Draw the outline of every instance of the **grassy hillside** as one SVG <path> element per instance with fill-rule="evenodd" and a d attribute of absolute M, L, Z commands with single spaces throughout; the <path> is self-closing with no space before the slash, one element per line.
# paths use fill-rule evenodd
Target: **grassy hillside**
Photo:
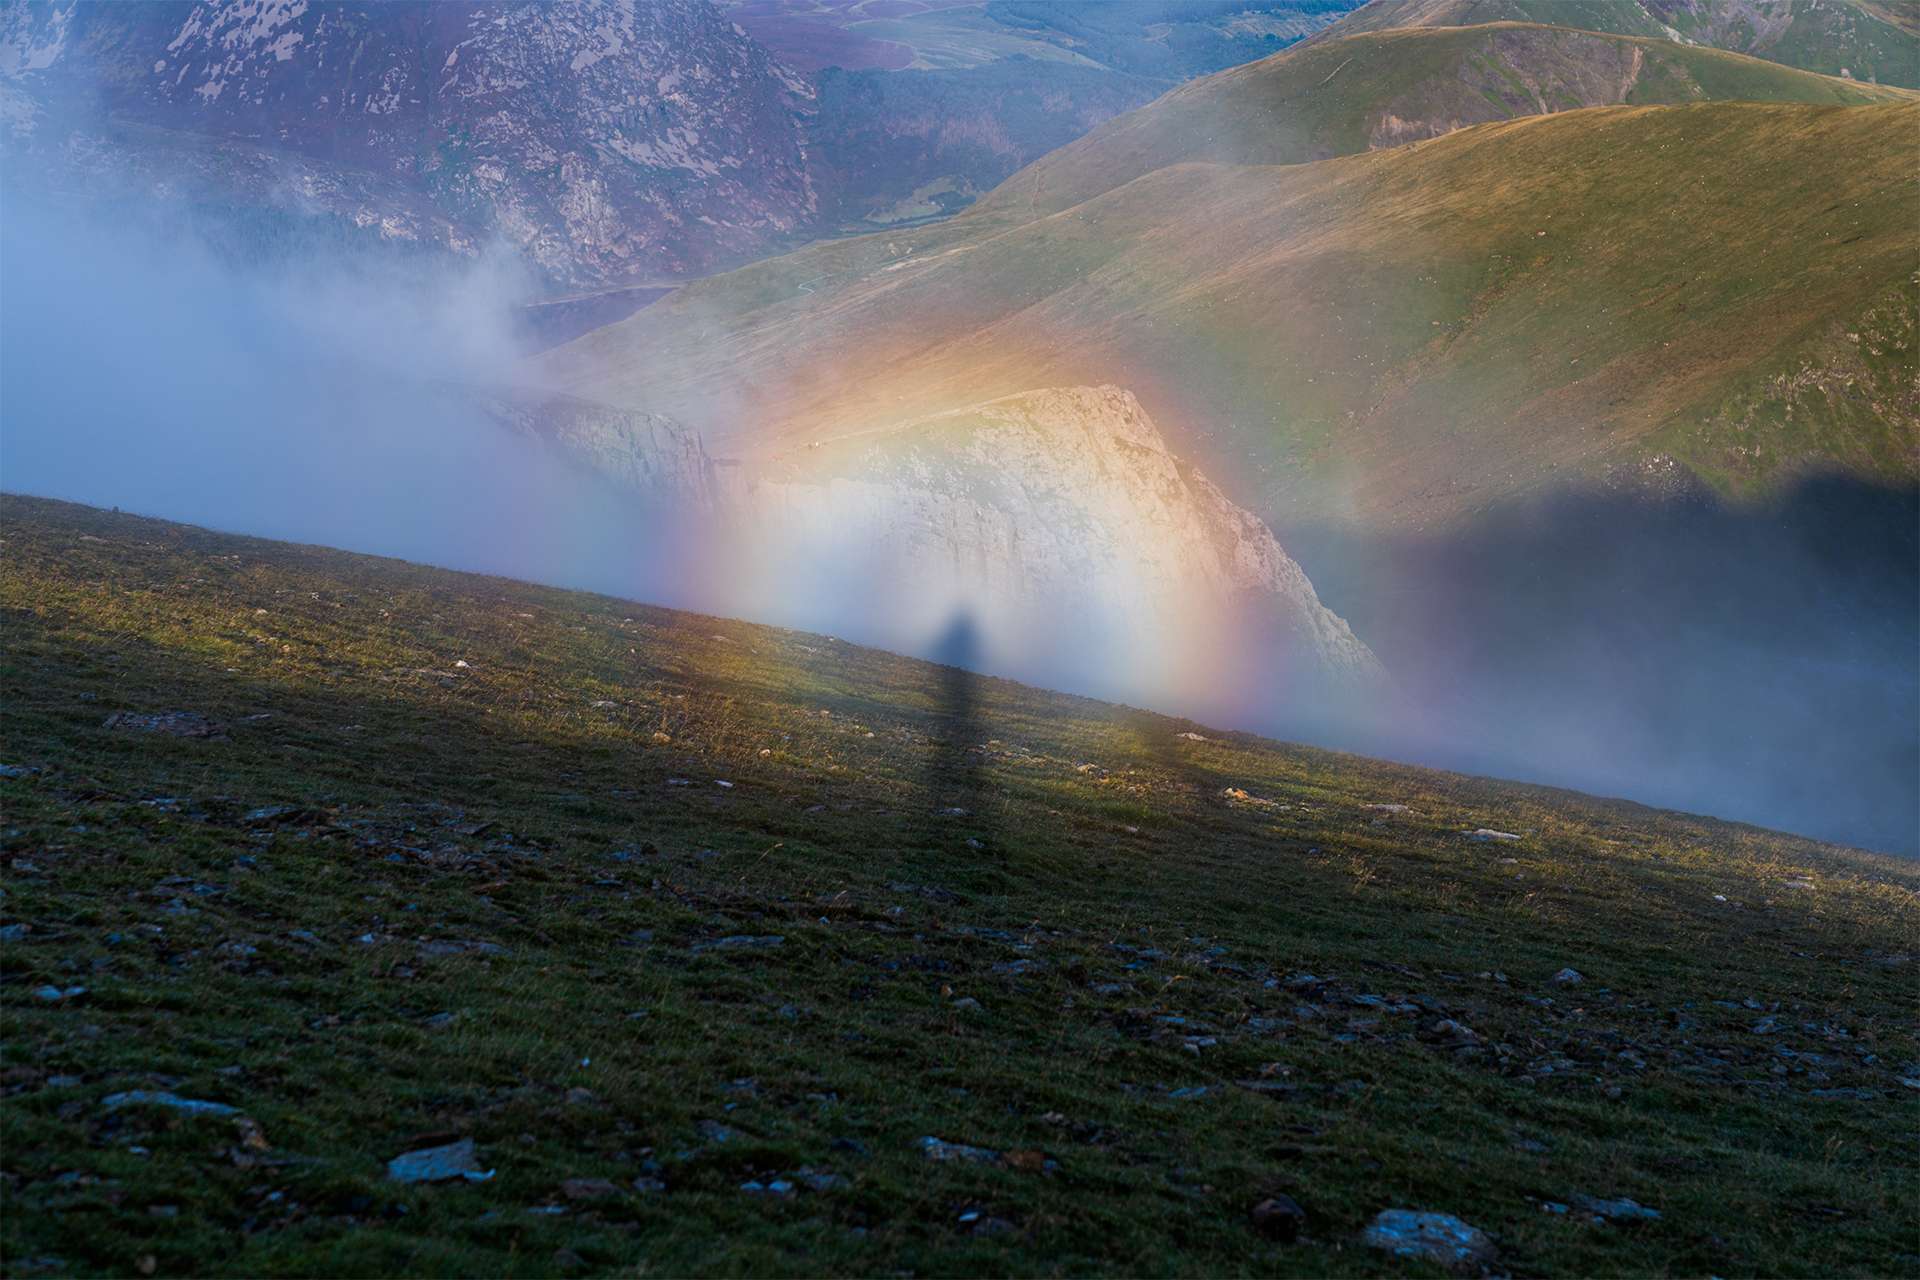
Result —
<path fill-rule="evenodd" d="M 1398 30 L 1316 42 L 1190 83 L 1022 169 L 982 204 L 1031 213 L 1062 210 L 1174 162 L 1294 164 L 1427 138 L 1467 125 L 1590 106 L 1733 100 L 1843 105 L 1902 100 L 1899 92 L 1802 72 L 1761 60 L 1672 42 L 1533 25 Z"/>
<path fill-rule="evenodd" d="M 0 503 L 4 1014 L 0 1238 L 8 1274 L 1148 1273 L 1389 1274 L 1420 1270 L 1364 1248 L 1359 1232 L 1388 1207 L 1452 1212 L 1490 1235 L 1502 1273 L 1890 1274 L 1915 1263 L 1917 1044 L 1911 1015 L 1914 867 L 1705 819 L 1285 746 L 928 666 L 810 636 L 11 496 Z M 388 1179 L 387 1160 L 469 1138 L 486 1181 L 421 1186 Z M 1291 1195 L 1306 1215 L 1292 1244 L 1256 1226 L 1254 1205 Z M 236 1108 L 194 1116 L 155 1094 Z"/>
<path fill-rule="evenodd" d="M 1320 40 L 1389 28 L 1459 26 L 1504 21 L 1542 22 L 1607 32 L 1681 40 L 1739 52 L 1827 75 L 1849 75 L 1852 79 L 1912 87 L 1920 86 L 1920 11 L 1908 0 L 1522 0 L 1372 0 L 1321 33 Z"/>
<path fill-rule="evenodd" d="M 1573 112 L 1465 129 L 1427 142 L 1300 166 L 1186 165 L 1161 169 L 1063 213 L 1022 223 L 1001 212 L 967 216 L 919 234 L 825 245 L 707 281 L 545 357 L 540 372 L 580 395 L 677 414 L 702 427 L 719 453 L 808 440 L 1039 386 L 1112 383 L 1132 389 L 1169 433 L 1244 504 L 1283 524 L 1321 517 L 1416 524 L 1446 521 L 1513 494 L 1652 458 L 1681 460 L 1725 493 L 1758 491 L 1805 468 L 1834 465 L 1899 484 L 1920 472 L 1920 404 L 1914 376 L 1915 175 L 1910 162 L 1920 103 L 1845 108 L 1715 103 Z"/>

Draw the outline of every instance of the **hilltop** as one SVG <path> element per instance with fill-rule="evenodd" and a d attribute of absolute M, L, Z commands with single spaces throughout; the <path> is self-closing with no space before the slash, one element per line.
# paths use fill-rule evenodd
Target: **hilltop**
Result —
<path fill-rule="evenodd" d="M 1674 812 L 1314 751 L 928 665 L 816 637 L 541 587 L 10 496 L 0 500 L 5 1007 L 1 1238 L 9 1273 L 270 1274 L 753 1272 L 1392 1274 L 1421 1269 L 1368 1247 L 1361 1233 L 1388 1208 L 1454 1214 L 1484 1235 L 1478 1267 L 1515 1273 L 1879 1274 L 1912 1269 L 1920 1046 L 1910 1025 L 1914 865 Z M 389 1177 L 396 1156 L 445 1146 L 476 1177 L 429 1185 Z"/>
<path fill-rule="evenodd" d="M 1176 163 L 1297 164 L 1435 137 L 1469 125 L 1597 106 L 1739 101 L 1850 105 L 1911 100 L 1911 94 L 1786 68 L 1761 59 L 1676 43 L 1558 26 L 1506 22 L 1468 27 L 1415 28 L 1318 40 L 1190 83 L 1042 158 L 1009 179 L 983 205 L 1031 215 L 1063 210 L 1153 171 Z"/>
<path fill-rule="evenodd" d="M 1821 73 L 1909 87 L 1920 86 L 1920 11 L 1908 0 L 1421 0 L 1371 0 L 1318 33 L 1321 40 L 1392 28 L 1465 26 L 1500 21 L 1540 22 L 1722 48 Z"/>

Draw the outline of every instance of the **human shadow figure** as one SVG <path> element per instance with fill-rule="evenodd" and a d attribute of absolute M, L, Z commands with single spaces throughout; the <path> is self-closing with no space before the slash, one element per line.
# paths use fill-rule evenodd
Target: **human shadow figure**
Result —
<path fill-rule="evenodd" d="M 928 762 L 925 791 L 939 821 L 962 824 L 974 842 L 987 844 L 982 758 L 977 748 L 984 739 L 979 717 L 979 678 L 972 669 L 980 657 L 979 634 L 970 612 L 963 608 L 957 612 L 933 648 L 931 659 L 939 665 L 938 723 L 934 731 L 934 748 Z"/>

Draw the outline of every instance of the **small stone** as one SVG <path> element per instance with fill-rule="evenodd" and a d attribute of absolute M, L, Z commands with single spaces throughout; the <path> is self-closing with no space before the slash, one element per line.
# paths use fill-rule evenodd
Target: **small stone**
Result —
<path fill-rule="evenodd" d="M 1580 985 L 1585 979 L 1579 971 L 1569 967 L 1563 969 L 1554 975 L 1551 980 L 1554 985 L 1569 986 Z"/>
<path fill-rule="evenodd" d="M 964 1161 L 980 1163 L 991 1163 L 998 1160 L 998 1153 L 989 1149 L 944 1141 L 932 1136 L 924 1136 L 919 1144 L 927 1159 L 938 1162 Z"/>
<path fill-rule="evenodd" d="M 492 1171 L 482 1171 L 479 1166 L 476 1147 L 473 1139 L 463 1139 L 454 1143 L 405 1153 L 390 1160 L 387 1167 L 389 1179 L 405 1183 L 428 1183 L 457 1180 L 482 1181 L 492 1176 Z"/>
<path fill-rule="evenodd" d="M 1264 1236 L 1286 1243 L 1291 1243 L 1297 1239 L 1306 1222 L 1305 1210 L 1294 1200 L 1286 1195 L 1278 1195 L 1261 1201 L 1252 1207 L 1250 1216 L 1253 1227 Z"/>
<path fill-rule="evenodd" d="M 608 1198 L 619 1194 L 619 1188 L 610 1180 L 599 1178 L 574 1178 L 565 1180 L 561 1186 L 561 1192 L 567 1199 L 577 1201 L 588 1201 Z"/>
<path fill-rule="evenodd" d="M 1428 1261 L 1452 1270 L 1469 1270 L 1491 1259 L 1494 1252 L 1493 1244 L 1485 1234 L 1452 1215 L 1403 1209 L 1389 1209 L 1379 1213 L 1361 1236 L 1362 1243 L 1402 1258 Z"/>
<path fill-rule="evenodd" d="M 169 1092 L 140 1090 L 111 1094 L 102 1100 L 102 1106 L 111 1111 L 130 1105 L 152 1105 L 180 1111 L 186 1114 L 222 1117 L 239 1115 L 239 1109 L 231 1105 L 208 1101 L 184 1098 Z"/>
<path fill-rule="evenodd" d="M 1572 1198 L 1572 1204 L 1584 1212 L 1609 1221 L 1658 1221 L 1661 1216 L 1659 1211 L 1639 1204 L 1628 1198 L 1604 1199 L 1581 1195 Z"/>
<path fill-rule="evenodd" d="M 171 711 L 157 713 L 116 712 L 103 721 L 103 727 L 118 730 L 161 734 L 168 736 L 211 739 L 225 736 L 220 725 L 197 713 L 185 711 Z"/>
<path fill-rule="evenodd" d="M 783 945 L 785 940 L 783 935 L 732 935 L 715 940 L 693 944 L 691 951 L 702 952 L 716 950 L 760 950 L 777 948 Z"/>

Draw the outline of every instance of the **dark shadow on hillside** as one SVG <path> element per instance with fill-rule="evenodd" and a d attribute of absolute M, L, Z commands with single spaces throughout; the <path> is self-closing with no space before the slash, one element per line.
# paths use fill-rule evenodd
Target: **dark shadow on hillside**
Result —
<path fill-rule="evenodd" d="M 1157 773 L 1191 798 L 1197 799 L 1213 793 L 1222 785 L 1217 777 L 1193 764 L 1186 743 L 1177 736 L 1183 732 L 1200 732 L 1191 722 L 1124 707 L 1116 716 L 1135 737 L 1141 753 Z"/>
<path fill-rule="evenodd" d="M 964 609 L 955 614 L 928 657 L 938 665 L 938 687 L 933 751 L 929 758 L 925 789 L 930 806 L 938 822 L 966 832 L 970 838 L 988 846 L 988 797 L 983 779 L 980 747 L 985 739 L 979 712 L 979 677 L 972 668 L 981 660 L 979 636 L 971 614 Z"/>
<path fill-rule="evenodd" d="M 1761 505 L 1731 506 L 1697 490 L 1662 495 L 1584 491 L 1499 509 L 1446 536 L 1371 537 L 1329 528 L 1287 529 L 1282 537 L 1328 605 L 1347 618 L 1394 674 L 1392 710 L 1346 745 L 1407 760 L 1617 795 L 1911 855 L 1920 847 L 1920 492 L 1819 477 Z"/>

